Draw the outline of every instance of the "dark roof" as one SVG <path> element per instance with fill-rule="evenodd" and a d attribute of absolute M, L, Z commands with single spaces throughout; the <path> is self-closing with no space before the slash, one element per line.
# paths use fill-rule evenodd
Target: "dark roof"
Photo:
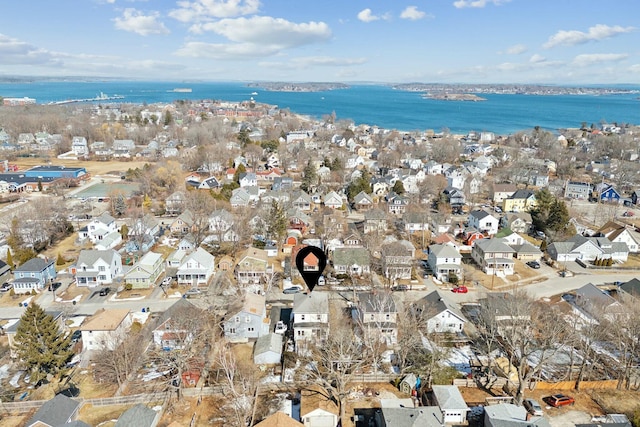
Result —
<path fill-rule="evenodd" d="M 40 272 L 46 269 L 48 266 L 54 262 L 54 260 L 48 261 L 40 257 L 36 257 L 29 260 L 14 270 L 20 272 Z"/>
<path fill-rule="evenodd" d="M 620 289 L 621 289 L 627 293 L 630 294 L 635 297 L 640 297 L 640 280 L 637 278 L 633 278 L 635 279 L 632 279 L 627 282 L 620 285 Z"/>
<path fill-rule="evenodd" d="M 61 394 L 59 394 L 43 404 L 26 425 L 30 426 L 38 422 L 41 422 L 51 426 L 65 425 L 74 415 L 80 406 L 80 403 L 68 397 Z"/>

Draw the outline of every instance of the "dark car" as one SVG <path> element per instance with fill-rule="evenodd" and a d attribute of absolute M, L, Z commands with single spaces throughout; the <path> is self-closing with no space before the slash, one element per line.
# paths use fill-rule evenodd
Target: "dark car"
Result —
<path fill-rule="evenodd" d="M 81 339 L 82 335 L 81 331 L 79 330 L 77 330 L 73 332 L 71 336 L 71 342 L 74 343 L 78 342 Z"/>
<path fill-rule="evenodd" d="M 109 294 L 110 290 L 109 286 L 104 288 L 102 288 L 99 293 L 100 296 L 105 296 Z"/>
<path fill-rule="evenodd" d="M 392 287 L 392 290 L 395 291 L 408 291 L 409 289 L 410 288 L 406 285 L 400 284 L 402 285 L 396 285 Z"/>
<path fill-rule="evenodd" d="M 559 394 L 548 396 L 543 399 L 546 403 L 553 407 L 558 407 L 570 405 L 574 405 L 575 401 L 573 397 L 567 395 Z"/>
<path fill-rule="evenodd" d="M 530 261 L 526 263 L 527 265 L 528 266 L 534 269 L 539 269 L 540 267 L 540 263 L 536 261 Z"/>
<path fill-rule="evenodd" d="M 13 286 L 13 284 L 12 283 L 4 282 L 0 287 L 0 292 L 8 292 Z"/>
<path fill-rule="evenodd" d="M 62 284 L 61 282 L 53 282 L 48 288 L 49 291 L 54 291 L 58 289 Z"/>

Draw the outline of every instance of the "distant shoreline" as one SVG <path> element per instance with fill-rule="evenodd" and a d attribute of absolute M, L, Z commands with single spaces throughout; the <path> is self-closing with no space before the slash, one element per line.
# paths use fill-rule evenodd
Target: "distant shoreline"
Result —
<path fill-rule="evenodd" d="M 487 101 L 487 99 L 478 96 L 474 94 L 462 93 L 430 93 L 426 94 L 423 94 L 422 97 L 425 98 L 437 100 L 452 101 L 477 102 Z"/>
<path fill-rule="evenodd" d="M 300 83 L 278 82 L 264 82 L 260 83 L 248 83 L 246 87 L 255 88 L 259 88 L 263 90 L 274 92 L 318 92 L 334 90 L 348 89 L 350 86 L 343 83 L 330 83 L 316 82 Z"/>

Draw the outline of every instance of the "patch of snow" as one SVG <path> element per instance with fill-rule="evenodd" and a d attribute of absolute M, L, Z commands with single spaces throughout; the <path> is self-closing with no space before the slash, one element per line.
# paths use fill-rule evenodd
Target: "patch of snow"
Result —
<path fill-rule="evenodd" d="M 9 376 L 9 367 L 11 367 L 7 364 L 0 366 L 0 381 Z"/>
<path fill-rule="evenodd" d="M 15 374 L 13 376 L 9 382 L 10 385 L 15 388 L 19 388 L 19 384 L 18 382 L 22 376 L 25 372 L 24 370 L 20 370 Z"/>
<path fill-rule="evenodd" d="M 71 323 L 67 325 L 72 328 L 75 327 L 79 327 L 83 322 L 86 318 L 86 316 L 74 316 L 67 319 L 68 320 L 66 321 Z"/>
<path fill-rule="evenodd" d="M 140 323 L 140 324 L 144 324 L 147 320 L 150 314 L 149 312 L 136 312 L 132 313 L 132 321 L 136 321 Z"/>

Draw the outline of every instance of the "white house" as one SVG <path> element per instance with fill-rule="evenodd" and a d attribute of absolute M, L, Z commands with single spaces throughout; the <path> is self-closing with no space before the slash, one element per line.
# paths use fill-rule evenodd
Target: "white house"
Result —
<path fill-rule="evenodd" d="M 89 154 L 89 150 L 86 138 L 79 136 L 74 136 L 72 140 L 71 151 L 77 156 L 83 156 Z"/>
<path fill-rule="evenodd" d="M 214 272 L 215 266 L 215 257 L 200 247 L 184 259 L 178 268 L 177 273 L 177 280 L 180 285 L 203 286 L 207 285 Z"/>
<path fill-rule="evenodd" d="M 630 229 L 623 225 L 612 221 L 610 221 L 605 224 L 597 231 L 597 235 L 600 236 L 606 237 L 613 243 L 625 243 L 627 246 L 630 253 L 638 253 L 640 249 L 637 233 L 634 232 Z"/>
<path fill-rule="evenodd" d="M 115 218 L 114 218 L 106 212 L 93 219 L 87 226 L 87 228 L 83 235 L 81 232 L 80 239 L 88 238 L 94 244 L 112 233 L 117 232 L 118 230 Z"/>
<path fill-rule="evenodd" d="M 468 221 L 469 227 L 473 227 L 482 232 L 486 233 L 490 235 L 495 235 L 498 231 L 499 223 L 499 219 L 488 213 L 482 210 L 474 210 L 469 214 Z"/>
<path fill-rule="evenodd" d="M 107 250 L 81 250 L 76 263 L 75 270 L 75 275 L 77 286 L 87 286 L 92 287 L 102 285 L 111 284 L 115 278 L 123 274 L 122 259 L 120 254 L 111 248 Z"/>
<path fill-rule="evenodd" d="M 421 316 L 426 323 L 428 333 L 458 333 L 462 332 L 467 321 L 461 312 L 456 308 L 445 301 L 437 290 L 427 295 L 414 303 L 413 308 L 417 314 Z"/>
<path fill-rule="evenodd" d="M 101 309 L 81 325 L 79 329 L 82 335 L 83 352 L 106 349 L 113 350 L 125 339 L 127 332 L 132 323 L 129 309 Z"/>
<path fill-rule="evenodd" d="M 459 279 L 461 274 L 461 266 L 462 256 L 456 248 L 450 245 L 442 244 L 436 244 L 430 246 L 429 250 L 428 261 L 427 261 L 436 279 L 447 283 L 453 273 Z"/>
<path fill-rule="evenodd" d="M 321 341 L 326 337 L 329 327 L 329 312 L 328 293 L 311 292 L 308 294 L 299 293 L 294 295 L 293 316 L 294 340 L 297 351 L 304 348 L 306 343 L 312 341 Z"/>
<path fill-rule="evenodd" d="M 259 337 L 256 342 L 254 348 L 254 363 L 257 365 L 275 365 L 281 362 L 283 346 L 283 336 L 275 333 L 269 333 L 269 334 Z"/>

